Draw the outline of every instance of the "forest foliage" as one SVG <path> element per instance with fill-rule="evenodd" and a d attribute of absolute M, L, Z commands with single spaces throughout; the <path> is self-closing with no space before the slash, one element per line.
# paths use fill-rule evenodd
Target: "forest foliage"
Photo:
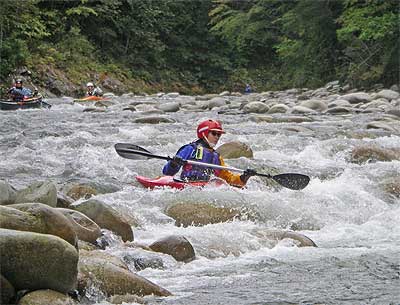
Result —
<path fill-rule="evenodd" d="M 185 91 L 242 90 L 245 83 L 251 83 L 258 91 L 296 87 L 317 87 L 336 79 L 355 87 L 368 87 L 378 83 L 388 86 L 399 83 L 399 0 L 179 0 L 71 0 L 65 1 L 43 0 L 26 0 L 22 1 L 2 0 L 0 7 L 0 81 L 5 83 L 16 68 L 26 66 L 33 72 L 42 67 L 51 66 L 64 72 L 73 82 L 80 83 L 94 71 L 113 75 L 122 81 L 135 79 L 151 88 L 152 84 L 165 89 L 175 88 Z"/>

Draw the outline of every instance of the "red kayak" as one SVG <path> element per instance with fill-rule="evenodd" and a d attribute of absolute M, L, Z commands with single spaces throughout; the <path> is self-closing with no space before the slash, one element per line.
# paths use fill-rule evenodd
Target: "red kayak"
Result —
<path fill-rule="evenodd" d="M 214 179 L 210 181 L 194 181 L 188 182 L 182 181 L 171 176 L 163 176 L 155 178 L 149 178 L 141 176 L 136 176 L 136 180 L 145 187 L 152 189 L 156 187 L 168 187 L 178 189 L 182 189 L 189 186 L 194 187 L 203 187 L 207 185 L 217 186 L 226 185 L 226 182 L 220 179 Z"/>

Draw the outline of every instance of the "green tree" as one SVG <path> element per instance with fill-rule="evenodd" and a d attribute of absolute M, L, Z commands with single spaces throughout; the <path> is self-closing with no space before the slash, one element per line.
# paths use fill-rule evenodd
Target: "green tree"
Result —
<path fill-rule="evenodd" d="M 394 0 L 374 0 L 362 1 L 346 0 L 344 12 L 338 19 L 341 27 L 337 32 L 339 41 L 343 44 L 344 53 L 342 66 L 340 71 L 343 78 L 355 86 L 370 86 L 378 82 L 382 82 L 389 86 L 395 83 L 399 83 L 399 43 L 400 35 L 399 12 L 400 6 L 398 1 Z"/>

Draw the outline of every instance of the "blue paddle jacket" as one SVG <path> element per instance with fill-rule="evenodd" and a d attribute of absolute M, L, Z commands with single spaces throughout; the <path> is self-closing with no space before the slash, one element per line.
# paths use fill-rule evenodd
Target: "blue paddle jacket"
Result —
<path fill-rule="evenodd" d="M 206 181 L 210 180 L 212 174 L 223 179 L 228 183 L 235 186 L 243 186 L 244 184 L 241 180 L 239 175 L 234 174 L 227 170 L 223 170 L 213 169 L 196 165 L 185 164 L 182 169 L 180 178 L 184 180 L 195 181 Z M 224 166 L 226 166 L 221 156 L 203 140 L 200 139 L 196 141 L 181 147 L 176 154 L 184 160 L 190 160 Z M 171 160 L 163 168 L 163 174 L 172 176 L 179 172 L 180 168 L 171 166 Z"/>
<path fill-rule="evenodd" d="M 15 100 L 21 100 L 21 102 L 24 98 L 25 97 L 32 97 L 32 92 L 30 89 L 22 87 L 23 88 L 18 88 L 14 87 L 10 89 L 9 88 L 9 93 L 10 93 L 14 101 Z"/>

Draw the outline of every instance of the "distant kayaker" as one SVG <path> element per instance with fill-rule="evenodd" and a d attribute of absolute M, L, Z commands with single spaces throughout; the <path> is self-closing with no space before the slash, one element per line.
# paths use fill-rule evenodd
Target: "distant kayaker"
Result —
<path fill-rule="evenodd" d="M 97 96 L 99 97 L 103 95 L 103 94 L 102 90 L 98 87 L 96 85 L 96 88 L 92 82 L 88 82 L 87 85 L 87 89 L 86 96 Z"/>
<path fill-rule="evenodd" d="M 176 154 L 173 159 L 168 162 L 163 168 L 163 175 L 175 175 L 183 166 L 180 178 L 186 181 L 207 181 L 214 175 L 225 180 L 225 181 L 231 185 L 241 187 L 245 185 L 250 177 L 256 174 L 255 170 L 248 169 L 241 175 L 233 173 L 227 170 L 218 170 L 195 165 L 188 164 L 183 160 L 191 160 L 225 166 L 224 160 L 214 148 L 219 140 L 222 134 L 225 133 L 220 122 L 213 120 L 207 120 L 200 123 L 197 128 L 197 140 L 181 147 Z"/>
<path fill-rule="evenodd" d="M 252 88 L 251 88 L 250 84 L 246 84 L 244 92 L 246 93 L 244 94 L 250 94 L 252 92 Z"/>
<path fill-rule="evenodd" d="M 27 98 L 29 98 L 33 96 L 32 90 L 28 89 L 30 88 L 23 87 L 23 82 L 21 79 L 17 79 L 13 87 L 9 89 L 8 93 L 9 93 L 12 100 L 15 101 L 21 101 Z"/>

